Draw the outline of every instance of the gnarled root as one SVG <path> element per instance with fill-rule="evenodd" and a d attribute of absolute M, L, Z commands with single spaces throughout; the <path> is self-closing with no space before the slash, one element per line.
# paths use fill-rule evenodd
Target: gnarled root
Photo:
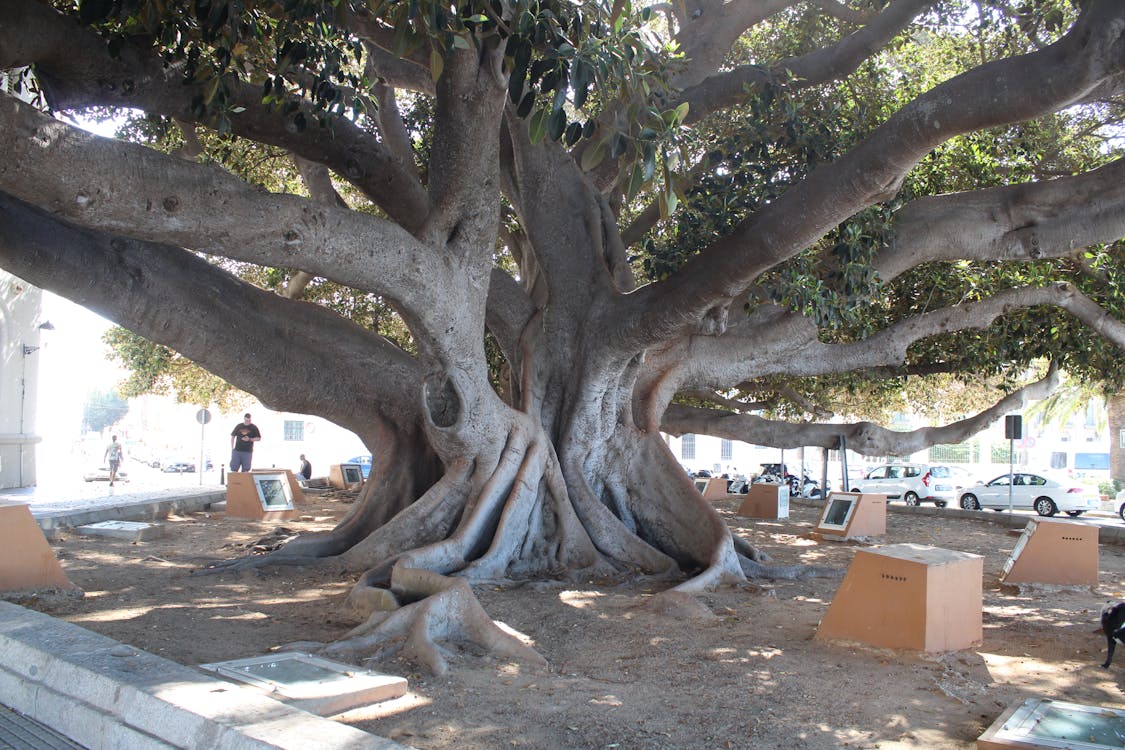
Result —
<path fill-rule="evenodd" d="M 805 580 L 813 578 L 842 578 L 847 570 L 840 568 L 800 564 L 788 565 L 767 565 L 741 556 L 739 561 L 744 574 L 749 579 L 798 580 Z"/>
<path fill-rule="evenodd" d="M 349 632 L 342 640 L 326 645 L 300 643 L 290 644 L 287 648 L 306 648 L 315 645 L 318 654 L 353 662 L 371 661 L 398 654 L 437 674 L 446 673 L 451 652 L 438 641 L 471 645 L 501 657 L 523 662 L 537 668 L 547 668 L 547 661 L 513 632 L 508 632 L 493 622 L 474 595 L 468 582 L 423 570 L 395 568 L 394 582 L 402 597 L 413 596 L 422 598 L 392 611 L 375 611 L 366 622 Z M 394 600 L 386 600 L 392 607 Z M 403 590 L 403 583 L 410 584 Z"/>

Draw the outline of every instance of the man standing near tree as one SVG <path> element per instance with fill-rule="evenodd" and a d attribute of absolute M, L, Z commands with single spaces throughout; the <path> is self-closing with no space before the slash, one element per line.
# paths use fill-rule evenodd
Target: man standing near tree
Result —
<path fill-rule="evenodd" d="M 236 425 L 231 434 L 232 451 L 230 463 L 230 471 L 251 471 L 252 454 L 254 443 L 261 440 L 260 430 L 251 422 L 251 414 L 246 413 L 242 422 Z"/>

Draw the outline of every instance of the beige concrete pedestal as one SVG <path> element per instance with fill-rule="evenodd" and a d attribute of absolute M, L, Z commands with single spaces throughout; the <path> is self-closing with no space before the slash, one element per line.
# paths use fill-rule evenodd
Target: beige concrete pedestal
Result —
<path fill-rule="evenodd" d="M 768 484 L 753 484 L 749 488 L 737 512 L 738 516 L 761 519 L 785 519 L 789 517 L 789 490 L 787 486 Z"/>
<path fill-rule="evenodd" d="M 815 529 L 815 533 L 826 539 L 846 539 L 856 537 L 878 536 L 886 534 L 886 518 L 887 498 L 886 494 L 841 492 L 830 492 Z M 851 504 L 844 510 L 846 503 Z"/>
<path fill-rule="evenodd" d="M 709 500 L 726 499 L 729 495 L 727 489 L 728 483 L 728 479 L 718 478 L 710 478 L 707 482 L 705 489 L 702 492 L 704 499 Z"/>
<path fill-rule="evenodd" d="M 982 592 L 983 558 L 977 555 L 916 544 L 896 544 L 879 548 L 858 550 L 816 634 L 817 640 L 844 639 L 883 648 L 897 648 L 936 652 L 965 649 L 982 640 Z"/>
<path fill-rule="evenodd" d="M 1000 577 L 1002 583 L 1035 583 L 1069 585 L 1098 585 L 1098 527 L 1071 522 L 1031 518 L 1016 544 Z"/>
<path fill-rule="evenodd" d="M 18 591 L 51 588 L 74 590 L 78 589 L 66 576 L 40 528 L 31 513 L 28 504 L 23 502 L 0 500 L 0 591 Z"/>
<path fill-rule="evenodd" d="M 300 486 L 292 472 L 284 469 L 265 469 L 248 472 L 233 472 L 227 475 L 227 489 L 226 512 L 228 516 L 258 520 L 284 520 L 298 517 L 300 512 L 297 506 L 305 500 Z M 282 475 L 288 487 L 293 507 L 274 510 L 267 508 L 260 493 L 255 477 L 263 477 L 272 475 Z"/>
<path fill-rule="evenodd" d="M 362 474 L 362 470 L 359 464 L 336 464 L 330 466 L 328 479 L 330 486 L 336 489 L 353 489 L 361 485 L 363 481 Z"/>

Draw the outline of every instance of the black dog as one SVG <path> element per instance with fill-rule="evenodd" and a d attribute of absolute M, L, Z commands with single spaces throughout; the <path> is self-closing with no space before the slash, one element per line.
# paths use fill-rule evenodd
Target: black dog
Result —
<path fill-rule="evenodd" d="M 1117 642 L 1125 643 L 1125 602 L 1107 602 L 1101 613 L 1101 625 L 1107 641 L 1107 658 L 1101 667 L 1108 668 L 1112 660 Z"/>

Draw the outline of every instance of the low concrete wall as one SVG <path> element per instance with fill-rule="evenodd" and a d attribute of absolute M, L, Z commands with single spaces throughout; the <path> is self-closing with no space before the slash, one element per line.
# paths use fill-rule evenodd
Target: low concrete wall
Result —
<path fill-rule="evenodd" d="M 88 503 L 88 507 L 76 507 L 81 501 L 67 503 L 56 509 L 47 509 L 43 507 L 33 507 L 32 512 L 38 525 L 49 538 L 55 529 L 68 528 L 104 521 L 153 521 L 165 518 L 172 513 L 206 510 L 215 504 L 226 501 L 226 490 L 222 489 L 187 494 L 180 490 L 165 491 L 166 497 L 155 497 L 151 495 L 124 496 L 118 501 L 109 504 L 104 501 Z"/>
<path fill-rule="evenodd" d="M 271 750 L 404 750 L 403 745 L 291 707 L 268 697 L 46 615 L 0 601 L 0 702 L 93 750 Z"/>

